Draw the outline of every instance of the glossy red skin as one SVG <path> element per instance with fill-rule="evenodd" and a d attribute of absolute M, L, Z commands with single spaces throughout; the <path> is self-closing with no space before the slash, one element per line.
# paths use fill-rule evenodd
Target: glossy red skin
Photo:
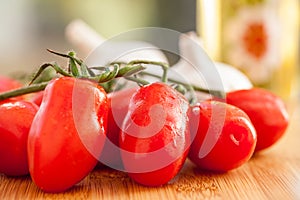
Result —
<path fill-rule="evenodd" d="M 126 89 L 111 93 L 108 94 L 109 104 L 109 109 L 108 120 L 109 122 L 107 128 L 107 136 L 114 144 L 118 145 L 119 141 L 119 135 L 123 121 L 128 111 L 130 100 L 133 95 L 138 89 L 139 88 L 128 88 L 130 89 Z"/>
<path fill-rule="evenodd" d="M 132 96 L 137 90 L 139 88 L 127 88 L 114 92 L 108 94 L 109 108 L 108 116 L 107 133 L 107 139 L 104 147 L 103 152 L 100 158 L 100 162 L 112 168 L 120 170 L 123 169 L 122 161 L 119 149 L 119 136 L 121 127 L 124 119 L 127 113 L 130 100 Z"/>
<path fill-rule="evenodd" d="M 125 169 L 130 177 L 136 182 L 146 186 L 159 186 L 165 184 L 170 181 L 173 177 L 177 175 L 186 159 L 190 143 L 189 125 L 188 120 L 189 104 L 185 97 L 169 86 L 163 83 L 153 83 L 149 85 L 141 87 L 133 96 L 130 102 L 128 112 L 124 120 L 120 136 L 119 144 L 122 150 L 121 154 Z M 151 118 L 150 111 L 154 105 L 160 105 L 164 112 L 153 111 Z M 157 132 L 151 133 L 152 128 L 160 127 Z M 149 127 L 150 132 L 145 131 L 145 127 Z M 144 155 L 139 157 L 139 152 Z M 131 152 L 131 154 L 127 154 L 126 151 Z M 136 126 L 132 125 L 134 121 Z"/>
<path fill-rule="evenodd" d="M 200 168 L 211 171 L 224 172 L 237 168 L 249 160 L 253 154 L 257 139 L 256 136 L 255 130 L 248 116 L 240 109 L 222 102 L 212 101 L 205 101 L 193 107 L 190 118 L 191 122 L 191 134 L 196 134 L 196 136 L 192 143 L 188 157 L 194 163 Z"/>
<path fill-rule="evenodd" d="M 27 155 L 27 141 L 29 130 L 31 126 L 32 121 L 38 109 L 38 108 L 35 104 L 21 100 L 8 100 L 4 103 L 0 103 L 0 168 L 0 173 L 3 173 L 9 176 L 20 176 L 29 174 Z"/>
<path fill-rule="evenodd" d="M 8 77 L 2 76 L 0 76 L 0 93 L 3 92 L 10 90 L 16 89 L 22 87 L 22 84 L 18 81 Z"/>
<path fill-rule="evenodd" d="M 4 76 L 0 76 L 0 93 L 5 92 L 16 89 L 21 88 L 23 85 L 18 81 L 8 77 Z M 9 99 L 8 102 L 10 99 L 13 100 L 21 100 L 25 98 L 22 96 L 17 96 L 19 97 L 15 97 Z M 0 99 L 0 102 L 8 101 L 7 100 L 3 100 L 1 101 Z"/>
<path fill-rule="evenodd" d="M 41 105 L 43 97 L 44 91 L 39 91 L 41 92 L 34 93 L 30 100 L 32 102 L 39 106 Z"/>
<path fill-rule="evenodd" d="M 240 108 L 247 113 L 253 124 L 256 130 L 257 134 L 257 143 L 255 151 L 257 152 L 265 149 L 271 146 L 277 142 L 284 134 L 288 126 L 289 121 L 289 117 L 284 103 L 279 97 L 267 90 L 258 88 L 253 88 L 246 90 L 239 90 L 228 93 L 226 99 L 227 103 L 234 105 Z"/>
<path fill-rule="evenodd" d="M 108 107 L 107 96 L 104 90 L 95 83 L 89 81 L 67 77 L 51 80 L 45 89 L 42 103 L 33 121 L 28 138 L 28 149 L 29 169 L 32 179 L 39 188 L 47 192 L 63 192 L 82 180 L 96 165 L 104 144 L 106 130 Z M 93 149 L 93 156 L 83 143 L 84 139 Z M 74 90 L 79 93 L 74 94 Z"/>

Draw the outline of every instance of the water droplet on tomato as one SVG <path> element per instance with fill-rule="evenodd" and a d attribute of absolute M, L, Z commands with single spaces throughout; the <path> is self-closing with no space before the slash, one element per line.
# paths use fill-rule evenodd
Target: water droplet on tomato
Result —
<path fill-rule="evenodd" d="M 173 140 L 173 147 L 176 148 L 177 148 L 177 144 L 176 140 Z"/>
<path fill-rule="evenodd" d="M 200 113 L 200 108 L 197 106 L 192 108 L 192 113 L 195 115 L 199 115 Z"/>
<path fill-rule="evenodd" d="M 239 145 L 243 138 L 243 134 L 239 133 L 231 133 L 229 137 L 230 137 L 231 141 L 238 146 L 239 146 Z"/>

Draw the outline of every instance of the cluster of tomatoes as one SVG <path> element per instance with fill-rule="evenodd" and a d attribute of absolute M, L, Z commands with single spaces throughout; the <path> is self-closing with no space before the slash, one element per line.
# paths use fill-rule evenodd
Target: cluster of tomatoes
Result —
<path fill-rule="evenodd" d="M 255 152 L 260 151 L 274 144 L 284 133 L 288 125 L 288 115 L 282 100 L 278 97 L 266 90 L 255 88 L 230 92 L 226 94 L 225 102 L 217 99 L 205 100 L 191 106 L 184 95 L 165 83 L 157 82 L 134 88 L 128 88 L 107 94 L 103 88 L 96 83 L 89 80 L 70 77 L 59 77 L 51 80 L 47 85 L 44 91 L 28 96 L 19 96 L 0 101 L 0 172 L 10 176 L 30 175 L 35 184 L 45 192 L 61 192 L 67 190 L 87 176 L 100 162 L 116 169 L 123 169 L 134 181 L 147 186 L 159 186 L 165 184 L 178 174 L 187 157 L 200 168 L 206 170 L 223 172 L 237 168 L 249 160 Z M 0 93 L 22 87 L 17 81 L 0 76 Z"/>

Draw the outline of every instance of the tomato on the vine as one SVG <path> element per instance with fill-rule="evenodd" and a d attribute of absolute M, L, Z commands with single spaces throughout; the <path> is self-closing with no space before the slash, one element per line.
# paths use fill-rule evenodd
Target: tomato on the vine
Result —
<path fill-rule="evenodd" d="M 143 185 L 150 186 L 159 186 L 165 184 L 173 178 L 180 170 L 186 159 L 190 143 L 189 125 L 188 120 L 189 104 L 185 97 L 171 87 L 163 83 L 153 83 L 142 87 L 131 98 L 127 114 L 122 125 L 119 144 L 121 149 L 121 154 L 125 170 L 133 180 Z"/>
<path fill-rule="evenodd" d="M 32 102 L 39 106 L 41 105 L 43 97 L 44 91 L 40 91 L 38 92 L 33 94 L 30 100 Z"/>
<path fill-rule="evenodd" d="M 104 147 L 100 160 L 101 163 L 113 168 L 118 169 L 122 169 L 123 166 L 120 153 L 119 146 L 119 138 L 121 127 L 128 110 L 130 100 L 133 94 L 138 90 L 137 86 L 132 88 L 127 88 L 117 91 L 109 93 L 108 94 L 109 110 L 108 114 L 107 135 L 106 133 L 107 138 Z"/>
<path fill-rule="evenodd" d="M 260 151 L 265 149 L 271 146 L 277 142 L 284 134 L 288 126 L 289 120 L 288 112 L 282 99 L 277 96 L 271 92 L 267 90 L 259 88 L 253 88 L 246 90 L 238 90 L 227 93 L 226 102 L 233 105 L 238 107 L 247 113 L 253 124 L 256 130 L 257 134 L 257 143 L 255 151 Z"/>
<path fill-rule="evenodd" d="M 49 192 L 60 192 L 68 189 L 83 179 L 96 165 L 104 144 L 106 130 L 108 107 L 107 96 L 103 88 L 96 83 L 86 80 L 67 77 L 52 79 L 45 89 L 44 96 L 41 105 L 33 121 L 28 138 L 28 153 L 30 174 L 36 185 L 44 191 Z"/>
<path fill-rule="evenodd" d="M 22 87 L 22 83 L 21 83 L 18 81 L 9 77 L 4 76 L 0 76 L 0 93 L 6 91 L 19 88 Z"/>
<path fill-rule="evenodd" d="M 189 159 L 199 167 L 206 170 L 222 172 L 228 171 L 237 168 L 249 160 L 253 154 L 257 139 L 255 130 L 249 118 L 244 111 L 234 106 L 222 102 L 214 101 L 205 101 L 193 106 L 190 117 L 191 125 L 191 134 L 196 134 L 195 138 L 192 142 L 189 154 Z"/>
<path fill-rule="evenodd" d="M 28 134 L 34 117 L 38 109 L 38 107 L 33 103 L 22 100 L 8 100 L 1 103 L 0 106 L 0 172 L 10 176 L 16 176 L 27 175 L 29 172 L 28 168 L 27 151 L 27 144 Z"/>
<path fill-rule="evenodd" d="M 20 88 L 24 85 L 18 81 L 12 78 L 4 76 L 0 76 L 0 93 L 5 92 L 16 89 Z M 24 99 L 23 96 L 17 96 L 19 97 L 10 98 L 13 99 L 17 100 L 20 99 Z M 1 103 L 1 99 L 0 101 Z"/>

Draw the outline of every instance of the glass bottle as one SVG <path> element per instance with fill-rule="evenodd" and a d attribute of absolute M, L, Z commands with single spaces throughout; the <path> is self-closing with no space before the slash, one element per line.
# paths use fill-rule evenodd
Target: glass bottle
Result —
<path fill-rule="evenodd" d="M 298 85 L 299 67 L 299 22 L 300 18 L 299 9 L 299 0 L 197 0 L 197 32 L 202 39 L 204 47 L 212 59 L 230 64 L 244 72 L 249 78 L 255 86 L 262 87 L 269 89 L 286 100 L 294 96 L 299 90 Z"/>

